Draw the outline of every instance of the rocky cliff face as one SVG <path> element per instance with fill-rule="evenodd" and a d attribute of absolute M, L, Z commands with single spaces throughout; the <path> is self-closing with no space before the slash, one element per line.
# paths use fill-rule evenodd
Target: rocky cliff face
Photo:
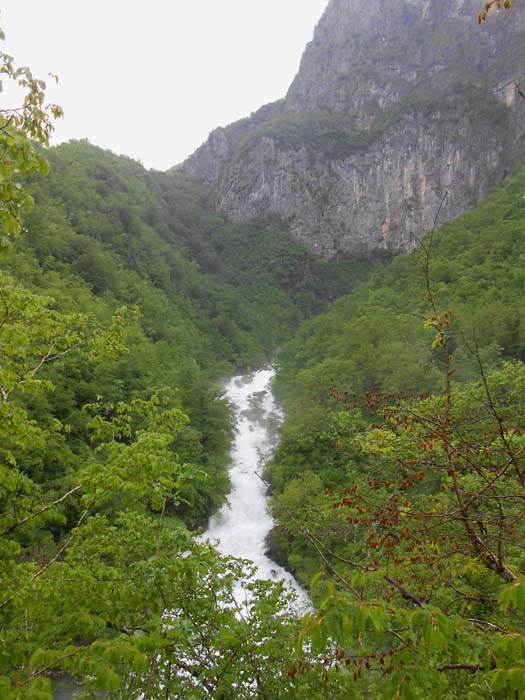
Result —
<path fill-rule="evenodd" d="M 409 250 L 432 224 L 442 201 L 440 221 L 456 217 L 508 172 L 525 152 L 525 100 L 515 94 L 514 80 L 525 73 L 525 6 L 520 4 L 510 13 L 495 13 L 481 28 L 475 23 L 481 0 L 331 0 L 301 61 L 300 69 L 285 99 L 265 107 L 247 119 L 212 133 L 206 143 L 182 165 L 185 172 L 210 183 L 215 207 L 237 222 L 271 214 L 287 219 L 295 233 L 321 255 L 368 252 L 376 249 Z"/>

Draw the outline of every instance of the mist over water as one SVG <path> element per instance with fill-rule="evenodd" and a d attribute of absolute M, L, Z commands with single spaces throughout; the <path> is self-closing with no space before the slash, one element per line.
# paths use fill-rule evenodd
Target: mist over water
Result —
<path fill-rule="evenodd" d="M 232 556 L 251 560 L 256 565 L 256 578 L 272 580 L 284 580 L 298 595 L 296 607 L 304 612 L 311 607 L 308 597 L 290 574 L 266 555 L 266 538 L 274 524 L 268 508 L 265 485 L 260 477 L 277 444 L 279 425 L 282 419 L 282 413 L 276 403 L 271 387 L 275 372 L 271 366 L 249 374 L 232 377 L 225 387 L 225 395 L 234 408 L 236 419 L 236 433 L 232 447 L 230 472 L 231 490 L 227 502 L 211 519 L 203 538 L 215 543 L 222 553 Z"/>

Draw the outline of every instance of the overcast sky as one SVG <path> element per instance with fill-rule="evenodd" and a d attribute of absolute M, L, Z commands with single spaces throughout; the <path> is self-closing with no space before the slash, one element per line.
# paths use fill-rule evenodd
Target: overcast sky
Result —
<path fill-rule="evenodd" d="M 66 116 L 56 126 L 56 142 L 73 138 L 88 138 L 92 143 L 138 159 L 147 167 L 165 169 L 181 161 L 206 139 L 211 130 L 248 115 L 260 106 L 284 96 L 298 68 L 302 52 L 329 0 L 134 0 L 2 0 L 1 5 L 1 25 L 6 35 L 4 51 L 14 56 L 18 65 L 29 65 L 36 76 L 46 79 L 51 71 L 61 79 L 55 89 L 48 80 L 50 99 L 63 107 Z"/>

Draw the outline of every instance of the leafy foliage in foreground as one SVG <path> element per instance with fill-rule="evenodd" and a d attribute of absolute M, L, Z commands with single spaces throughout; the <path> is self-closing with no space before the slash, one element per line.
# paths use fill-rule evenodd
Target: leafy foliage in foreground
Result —
<path fill-rule="evenodd" d="M 273 551 L 306 582 L 321 568 L 310 585 L 319 610 L 306 619 L 302 639 L 308 651 L 325 654 L 326 673 L 348 678 L 348 692 L 359 698 L 523 698 L 525 678 L 522 605 L 525 577 L 523 550 L 525 507 L 523 317 L 523 200 L 525 173 L 521 170 L 475 210 L 425 240 L 417 253 L 397 259 L 351 296 L 338 302 L 329 313 L 307 322 L 283 352 L 280 387 L 290 406 L 282 441 L 268 474 L 275 492 L 274 507 L 279 525 L 273 535 Z"/>
<path fill-rule="evenodd" d="M 53 173 L 45 183 L 33 182 L 34 211 L 26 220 L 27 230 L 3 265 L 0 281 L 0 505 L 1 650 L 0 693 L 7 698 L 49 698 L 56 679 L 65 674 L 80 682 L 86 696 L 102 691 L 114 698 L 165 697 L 167 687 L 174 697 L 222 697 L 297 696 L 324 697 L 319 668 L 294 681 L 286 674 L 294 654 L 291 641 L 296 625 L 285 612 L 287 601 L 279 586 L 245 583 L 253 602 L 239 610 L 232 595 L 236 579 L 249 574 L 244 564 L 221 558 L 214 550 L 194 542 L 184 526 L 200 524 L 228 490 L 226 467 L 231 426 L 228 408 L 219 396 L 218 379 L 236 365 L 258 362 L 301 317 L 330 301 L 335 278 L 345 287 L 350 264 L 323 264 L 286 236 L 275 222 L 234 228 L 202 207 L 203 194 L 189 182 L 147 173 L 137 164 L 82 143 L 66 145 L 52 151 Z"/>
<path fill-rule="evenodd" d="M 81 353 L 83 362 L 101 365 L 125 353 L 124 342 L 135 317 L 122 308 L 106 329 L 93 327 L 88 316 L 53 311 L 50 300 L 28 292 L 9 278 L 1 276 L 0 344 L 4 361 L 0 370 L 0 505 L 0 626 L 3 642 L 0 652 L 0 691 L 5 700 L 50 700 L 55 680 L 65 674 L 81 683 L 83 697 L 93 697 L 102 692 L 115 699 L 180 697 L 189 698 L 326 697 L 327 688 L 338 694 L 339 679 L 326 682 L 319 666 L 305 664 L 292 642 L 299 625 L 287 610 L 289 599 L 280 585 L 250 580 L 252 572 L 246 563 L 225 558 L 209 545 L 198 544 L 181 522 L 168 515 L 188 495 L 188 484 L 201 477 L 199 467 L 182 461 L 189 418 L 176 404 L 169 388 L 146 398 L 113 404 L 97 402 L 83 407 L 93 448 L 70 461 L 66 480 L 61 472 L 71 456 L 66 439 L 69 427 L 55 417 L 48 425 L 32 418 L 26 404 L 42 400 L 54 387 L 45 367 Z M 51 486 L 45 458 L 59 459 L 60 478 Z M 298 666 L 305 672 L 297 677 L 287 671 Z M 239 588 L 246 592 L 246 604 L 239 603 Z"/>
<path fill-rule="evenodd" d="M 355 697 L 366 697 L 372 687 L 376 697 L 398 698 L 443 697 L 494 698 L 523 697 L 524 675 L 521 602 L 525 584 L 523 546 L 525 522 L 524 398 L 525 368 L 522 363 L 510 363 L 474 384 L 446 388 L 443 396 L 406 399 L 373 395 L 359 408 L 343 396 L 338 397 L 342 404 L 336 449 L 345 454 L 352 472 L 346 489 L 321 491 L 305 505 L 293 500 L 285 495 L 277 499 L 276 509 L 323 561 L 324 572 L 338 587 L 316 576 L 313 587 L 320 600 L 319 611 L 306 620 L 304 637 L 315 651 L 325 650 L 328 642 L 338 645 L 332 663 L 348 668 L 353 672 Z M 354 460 L 357 453 L 362 459 L 359 467 Z"/>
<path fill-rule="evenodd" d="M 17 93 L 21 93 L 19 106 L 13 108 L 1 109 L 0 114 L 0 219 L 2 226 L 2 235 L 0 239 L 0 252 L 4 252 L 10 243 L 21 231 L 23 215 L 31 208 L 33 201 L 26 188 L 20 186 L 20 177 L 48 174 L 49 164 L 37 145 L 47 146 L 54 129 L 53 120 L 62 116 L 62 109 L 56 105 L 45 103 L 45 82 L 36 78 L 28 67 L 17 67 L 12 57 L 0 51 L 0 92 L 7 86 L 14 88 Z M 0 41 L 4 41 L 4 34 L 0 29 Z"/>

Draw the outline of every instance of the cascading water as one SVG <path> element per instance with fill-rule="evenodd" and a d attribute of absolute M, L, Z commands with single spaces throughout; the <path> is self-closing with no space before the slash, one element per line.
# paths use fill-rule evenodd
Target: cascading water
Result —
<path fill-rule="evenodd" d="M 274 523 L 268 509 L 265 485 L 259 476 L 277 443 L 277 429 L 282 417 L 271 390 L 271 384 L 275 373 L 272 367 L 268 367 L 247 375 L 233 377 L 225 387 L 225 396 L 233 406 L 236 418 L 236 433 L 231 454 L 230 478 L 232 487 L 227 502 L 210 521 L 208 528 L 201 538 L 211 540 L 223 554 L 254 561 L 257 579 L 282 580 L 297 596 L 291 611 L 300 615 L 312 609 L 310 600 L 291 575 L 266 555 L 266 538 Z M 53 696 L 56 700 L 71 700 L 74 693 L 83 688 L 67 681 L 56 684 Z M 238 605 L 246 602 L 247 592 L 241 581 L 235 595 Z"/>
<path fill-rule="evenodd" d="M 274 523 L 268 509 L 265 485 L 259 476 L 277 443 L 277 428 L 282 418 L 282 414 L 275 401 L 271 388 L 274 371 L 272 367 L 267 367 L 250 374 L 233 377 L 225 387 L 225 395 L 234 408 L 236 419 L 236 433 L 232 449 L 230 474 L 231 490 L 227 502 L 210 520 L 208 528 L 202 537 L 216 544 L 221 553 L 250 560 L 255 564 L 257 579 L 282 580 L 297 594 L 297 609 L 304 612 L 311 607 L 308 597 L 290 574 L 266 555 L 266 538 Z"/>

